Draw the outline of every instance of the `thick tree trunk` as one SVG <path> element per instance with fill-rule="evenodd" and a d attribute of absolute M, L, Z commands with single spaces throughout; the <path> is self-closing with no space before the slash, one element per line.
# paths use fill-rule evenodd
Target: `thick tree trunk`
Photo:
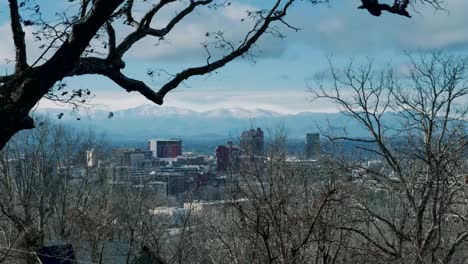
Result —
<path fill-rule="evenodd" d="M 29 112 L 52 87 L 58 81 L 62 79 L 78 65 L 79 61 L 79 55 L 67 63 L 63 61 L 49 61 L 44 65 L 34 68 L 27 69 L 22 72 L 16 74 L 7 82 L 3 84 L 0 88 L 0 151 L 15 133 L 25 129 L 31 129 L 35 127 L 33 119 L 29 116 Z M 70 54 L 65 54 L 59 58 L 63 60 Z"/>
<path fill-rule="evenodd" d="M 14 134 L 24 129 L 29 129 L 34 128 L 34 124 L 33 119 L 29 117 L 29 112 L 49 90 L 58 81 L 64 78 L 74 71 L 80 62 L 80 57 L 91 40 L 96 33 L 109 18 L 114 11 L 124 0 L 101 0 L 95 2 L 87 15 L 83 17 L 80 21 L 74 24 L 67 39 L 49 60 L 42 65 L 34 68 L 17 69 L 12 77 L 0 86 L 0 151 L 4 147 Z"/>
<path fill-rule="evenodd" d="M 31 118 L 23 116 L 23 117 L 15 115 L 10 111 L 6 111 L 0 110 L 0 119 L 1 123 L 0 130 L 0 151 L 4 147 L 14 134 L 24 129 L 33 128 L 34 124 Z"/>
<path fill-rule="evenodd" d="M 56 81 L 53 74 L 47 73 L 45 67 L 40 67 L 33 69 L 28 69 L 15 75 L 12 79 L 5 83 L 0 88 L 0 150 L 3 148 L 13 135 L 22 130 L 34 128 L 34 121 L 29 115 L 30 111 L 37 103 L 48 91 Z"/>
<path fill-rule="evenodd" d="M 11 138 L 14 135 L 21 130 L 34 128 L 34 123 L 32 118 L 28 115 L 30 107 L 29 109 L 26 108 L 18 109 L 18 107 L 15 107 L 15 104 L 11 103 L 0 102 L 0 150 L 3 149 L 6 144 Z M 1 92 L 0 97 L 1 99 Z"/>
<path fill-rule="evenodd" d="M 190 5 L 174 17 L 164 28 L 156 30 L 149 26 L 151 19 L 162 6 L 173 1 L 163 1 L 148 12 L 144 19 L 145 26 L 141 26 L 125 38 L 119 46 L 115 47 L 115 33 L 109 22 L 113 13 L 125 0 L 95 0 L 87 13 L 72 26 L 68 33 L 68 37 L 61 45 L 50 59 L 42 65 L 36 67 L 25 65 L 17 68 L 12 76 L 0 76 L 0 123 L 0 151 L 12 136 L 20 130 L 34 128 L 34 121 L 28 116 L 29 112 L 50 89 L 58 81 L 66 77 L 75 75 L 94 74 L 104 75 L 129 92 L 137 91 L 151 101 L 157 104 L 162 104 L 164 96 L 190 77 L 204 75 L 223 67 L 233 60 L 246 54 L 257 41 L 268 29 L 271 23 L 282 20 L 293 0 L 288 1 L 281 7 L 282 1 L 277 1 L 264 17 L 254 27 L 237 48 L 232 47 L 232 51 L 223 57 L 202 66 L 188 68 L 178 73 L 157 91 L 148 86 L 144 82 L 127 77 L 120 71 L 126 66 L 121 57 L 136 41 L 146 36 L 164 37 L 177 23 L 194 10 L 196 6 L 210 4 L 213 0 L 190 1 Z M 96 33 L 106 22 L 110 38 L 109 43 L 111 52 L 106 59 L 91 57 L 80 58 Z M 18 43 L 15 47 L 21 51 L 23 46 Z M 16 30 L 17 36 L 22 37 L 20 30 Z"/>

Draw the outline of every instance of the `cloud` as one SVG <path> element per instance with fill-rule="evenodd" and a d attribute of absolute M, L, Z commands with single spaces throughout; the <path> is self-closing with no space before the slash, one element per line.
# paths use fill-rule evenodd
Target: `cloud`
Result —
<path fill-rule="evenodd" d="M 247 18 L 247 11 L 257 10 L 257 7 L 237 2 L 233 2 L 228 6 L 216 9 L 203 7 L 199 7 L 196 11 L 189 15 L 175 26 L 173 30 L 162 40 L 150 37 L 148 37 L 136 43 L 128 53 L 128 57 L 148 60 L 163 59 L 173 60 L 196 59 L 206 59 L 207 54 L 201 43 L 211 40 L 205 34 L 215 32 L 222 32 L 225 39 L 231 41 L 235 45 L 241 41 L 253 26 L 253 21 Z M 285 43 L 275 37 L 269 36 L 264 36 L 259 41 L 259 45 L 254 51 L 255 55 L 261 57 L 268 57 L 281 55 L 285 49 Z M 180 2 L 167 9 L 163 9 L 155 21 L 152 26 L 156 28 L 164 27 L 173 16 L 184 7 Z M 221 56 L 226 53 L 219 50 L 211 50 L 213 56 Z"/>
<path fill-rule="evenodd" d="M 165 59 L 171 61 L 191 60 L 196 59 L 205 61 L 207 54 L 202 44 L 208 40 L 205 33 L 223 31 L 225 39 L 237 44 L 253 26 L 253 21 L 247 19 L 247 10 L 257 10 L 257 7 L 239 2 L 232 2 L 230 5 L 216 9 L 204 7 L 200 7 L 179 22 L 169 34 L 162 40 L 152 37 L 147 37 L 135 44 L 127 54 L 127 58 L 132 58 L 149 61 Z M 276 38 L 267 35 L 259 40 L 260 44 L 254 51 L 257 57 L 267 57 L 276 56 L 283 53 L 285 49 L 284 43 Z M 0 63 L 5 64 L 5 61 L 14 59 L 14 50 L 9 21 L 5 21 L 0 27 Z M 187 1 L 176 1 L 161 10 L 155 18 L 152 27 L 157 28 L 162 28 L 179 12 L 186 6 Z M 35 27 L 24 27 L 28 49 L 28 59 L 32 63 L 43 51 L 38 48 L 41 44 L 35 41 L 32 33 Z M 120 20 L 114 23 L 117 36 L 117 44 L 125 38 L 134 28 L 124 25 Z M 135 18 L 139 19 L 151 5 L 143 2 L 142 6 L 135 7 L 136 13 Z M 99 40 L 93 39 L 93 46 L 94 50 L 106 53 Z M 221 56 L 226 53 L 219 50 L 212 50 L 212 57 Z M 48 55 L 53 54 L 53 50 Z M 241 22 L 242 18 L 246 20 Z"/>
<path fill-rule="evenodd" d="M 8 63 L 10 61 L 14 60 L 14 46 L 12 38 L 11 30 L 9 25 L 5 23 L 6 24 L 0 25 L 0 65 L 4 65 Z"/>
<path fill-rule="evenodd" d="M 412 10 L 413 18 L 410 19 L 385 12 L 379 17 L 374 17 L 364 10 L 357 9 L 357 4 L 353 1 L 332 1 L 330 5 L 311 5 L 307 3 L 299 3 L 291 9 L 287 19 L 288 23 L 301 29 L 297 33 L 283 26 L 280 27 L 282 33 L 287 35 L 286 40 L 281 40 L 266 34 L 258 43 L 261 50 L 256 51 L 260 57 L 280 57 L 292 46 L 299 44 L 314 49 L 345 56 L 362 54 L 369 55 L 405 50 L 432 49 L 460 49 L 468 48 L 468 30 L 465 13 L 468 8 L 468 0 L 452 0 L 447 2 L 447 11 L 436 11 L 429 5 L 416 5 L 418 13 Z M 168 36 L 166 40 L 156 45 L 157 41 L 153 39 L 147 39 L 137 44 L 130 54 L 135 57 L 142 59 L 167 59 L 176 60 L 190 58 L 204 59 L 206 55 L 200 44 L 206 40 L 205 33 L 219 30 L 223 30 L 229 39 L 241 39 L 250 28 L 252 24 L 239 22 L 245 15 L 247 10 L 258 9 L 259 7 L 234 2 L 231 6 L 215 11 L 204 8 L 200 8 L 199 12 L 193 14 L 174 29 Z M 166 18 L 173 13 L 172 9 L 166 14 Z"/>
<path fill-rule="evenodd" d="M 283 26 L 280 30 L 288 36 L 286 40 L 279 39 L 269 35 L 263 36 L 254 50 L 255 54 L 259 57 L 281 57 L 291 45 L 299 44 L 328 53 L 354 55 L 359 53 L 368 55 L 391 50 L 404 50 L 446 48 L 468 48 L 468 30 L 465 13 L 468 8 L 468 0 L 450 0 L 447 5 L 448 12 L 441 11 L 434 13 L 434 9 L 428 5 L 417 5 L 419 14 L 412 11 L 414 16 L 410 19 L 384 12 L 381 17 L 374 17 L 364 10 L 358 10 L 355 1 L 331 1 L 330 6 L 324 5 L 312 5 L 308 3 L 300 3 L 292 7 L 286 20 L 291 24 L 302 29 L 297 33 Z M 173 30 L 162 40 L 152 37 L 148 37 L 138 42 L 128 53 L 127 58 L 150 61 L 159 60 L 179 61 L 184 60 L 205 60 L 207 54 L 201 44 L 208 40 L 205 33 L 223 31 L 226 38 L 235 42 L 241 40 L 252 27 L 252 21 L 247 20 L 240 22 L 247 17 L 247 10 L 256 10 L 261 7 L 237 1 L 228 6 L 217 9 L 200 7 L 175 26 Z M 166 25 L 170 19 L 187 4 L 182 1 L 178 1 L 161 10 L 155 18 L 154 27 L 160 28 Z M 0 25 L 0 60 L 11 59 L 13 54 L 12 45 L 8 24 Z M 132 29 L 118 22 L 116 26 L 118 40 L 122 40 Z M 143 6 L 138 8 L 139 12 L 135 17 L 140 18 L 148 7 Z M 36 48 L 30 49 L 33 54 L 37 56 Z M 222 52 L 213 52 L 219 56 Z M 33 42 L 31 38 L 27 42 Z"/>
<path fill-rule="evenodd" d="M 227 108 L 264 109 L 282 113 L 292 114 L 306 111 L 323 112 L 337 112 L 338 110 L 336 106 L 324 101 L 316 102 L 311 102 L 309 93 L 304 90 L 289 91 L 285 89 L 278 91 L 242 91 L 215 89 L 203 89 L 201 90 L 189 90 L 179 91 L 168 94 L 164 107 L 175 107 L 184 108 L 196 111 L 205 111 L 222 108 Z M 128 93 L 122 90 L 117 89 L 114 91 L 97 91 L 89 106 L 112 111 L 126 109 L 145 104 L 154 104 L 137 93 Z M 43 99 L 39 104 L 38 108 L 71 108 L 67 105 L 59 105 L 53 102 Z"/>
<path fill-rule="evenodd" d="M 11 28 L 8 21 L 5 23 L 0 25 L 0 66 L 14 65 L 15 57 L 15 48 L 12 35 Z M 33 33 L 36 29 L 32 26 L 23 26 L 23 30 L 25 34 L 25 39 L 28 63 L 31 64 L 35 63 L 37 59 L 41 56 L 45 49 L 39 47 L 43 44 L 35 40 Z M 44 60 L 37 61 L 39 62 L 35 65 L 39 65 L 42 63 L 52 55 L 55 49 L 51 48 L 43 57 Z M 47 42 L 44 44 L 48 44 Z"/>
<path fill-rule="evenodd" d="M 447 11 L 441 11 L 435 12 L 433 7 L 429 5 L 415 5 L 419 14 L 411 10 L 413 17 L 410 19 L 385 12 L 379 17 L 372 16 L 365 10 L 356 9 L 358 4 L 354 1 L 332 1 L 330 7 L 319 5 L 310 8 L 296 9 L 289 14 L 288 22 L 302 29 L 296 34 L 289 34 L 289 43 L 299 42 L 315 48 L 336 54 L 368 54 L 396 50 L 402 50 L 458 48 L 468 48 L 468 27 L 466 27 L 466 10 L 468 10 L 468 0 L 452 0 L 447 2 Z"/>
<path fill-rule="evenodd" d="M 312 5 L 308 3 L 300 3 L 293 6 L 287 18 L 289 23 L 302 29 L 297 33 L 284 27 L 280 29 L 288 36 L 286 40 L 281 40 L 270 35 L 266 35 L 261 38 L 254 52 L 260 57 L 279 57 L 292 45 L 300 44 L 330 53 L 341 54 L 368 54 L 394 50 L 404 50 L 446 48 L 468 48 L 468 30 L 465 13 L 468 8 L 468 0 L 452 0 L 447 2 L 447 12 L 441 11 L 434 13 L 434 9 L 429 5 L 416 5 L 419 14 L 412 11 L 414 16 L 410 19 L 384 12 L 381 17 L 373 17 L 364 10 L 358 10 L 356 1 L 331 1 L 330 5 Z M 149 37 L 137 43 L 128 53 L 128 58 L 151 61 L 164 59 L 173 61 L 199 59 L 205 60 L 207 54 L 201 44 L 207 40 L 206 32 L 223 31 L 227 40 L 240 41 L 252 26 L 252 21 L 247 19 L 241 22 L 247 15 L 246 11 L 260 9 L 251 3 L 236 1 L 225 7 L 217 9 L 201 7 L 181 21 L 164 40 Z M 6 59 L 12 59 L 14 53 L 9 24 L 0 24 L 0 62 L 4 63 Z M 152 26 L 159 28 L 165 26 L 172 17 L 187 4 L 182 1 L 178 1 L 161 10 Z M 118 22 L 116 26 L 118 40 L 122 40 L 131 29 Z M 34 44 L 29 51 L 34 59 L 41 53 Z M 141 6 L 135 18 L 141 17 L 149 6 Z M 28 43 L 34 43 L 31 34 L 27 32 Z"/>
<path fill-rule="evenodd" d="M 380 17 L 373 17 L 364 10 L 358 10 L 356 1 L 331 1 L 331 7 L 301 3 L 293 7 L 287 19 L 289 23 L 302 29 L 297 33 L 282 27 L 282 29 L 288 36 L 284 41 L 268 35 L 262 38 L 256 53 L 263 57 L 279 57 L 296 45 L 302 48 L 295 50 L 302 58 L 311 58 L 310 68 L 324 68 L 314 54 L 321 52 L 335 54 L 340 58 L 357 55 L 389 54 L 395 51 L 419 49 L 444 48 L 451 49 L 468 48 L 468 30 L 465 13 L 468 8 L 468 0 L 450 0 L 447 8 L 450 12 L 435 12 L 430 6 L 418 5 L 420 15 L 413 12 L 414 17 L 410 19 L 385 13 Z M 201 8 L 192 14 L 174 28 L 164 41 L 159 42 L 154 38 L 149 38 L 138 43 L 128 54 L 128 58 L 137 59 L 139 67 L 143 65 L 142 61 L 164 66 L 164 62 L 173 61 L 176 67 L 181 67 L 180 60 L 197 59 L 202 63 L 207 56 L 201 44 L 206 40 L 205 32 L 224 30 L 226 38 L 235 40 L 241 38 L 252 27 L 249 22 L 240 22 L 246 15 L 245 11 L 259 8 L 255 6 L 234 2 L 229 7 L 213 10 Z M 246 81 L 225 77 L 219 84 L 222 89 L 178 89 L 167 97 L 165 106 L 176 106 L 199 110 L 206 110 L 225 107 L 263 108 L 280 112 L 291 113 L 309 110 L 331 112 L 336 111 L 336 107 L 326 102 L 310 103 L 307 99 L 307 92 L 300 90 L 291 90 L 286 86 L 279 91 L 281 84 L 275 83 L 277 89 L 262 90 L 262 74 L 246 73 L 246 78 L 251 78 L 253 85 L 236 89 L 235 85 Z M 92 101 L 99 106 L 104 106 L 112 110 L 122 109 L 149 103 L 144 97 L 137 93 L 127 93 L 118 88 L 111 91 L 96 91 L 97 97 Z M 14 52 L 9 25 L 4 23 L 0 28 L 0 59 L 13 58 Z M 280 72 L 275 80 L 293 81 L 300 73 L 286 73 L 292 65 L 292 60 L 282 57 L 279 61 L 284 68 L 272 66 L 277 64 L 266 64 L 258 72 L 269 71 L 268 67 L 276 67 L 271 72 Z M 159 16 L 154 26 L 164 26 L 180 7 L 180 0 L 174 5 Z M 123 38 L 122 32 L 129 32 L 128 26 L 116 26 L 119 41 Z M 407 70 L 403 64 L 398 70 L 403 75 Z M 55 105 L 42 101 L 41 107 Z M 31 57 L 37 56 L 37 52 L 30 50 Z M 127 70 L 132 71 L 136 68 L 128 67 Z M 130 76 L 138 75 L 130 71 Z M 222 76 L 229 76 L 226 71 Z"/>

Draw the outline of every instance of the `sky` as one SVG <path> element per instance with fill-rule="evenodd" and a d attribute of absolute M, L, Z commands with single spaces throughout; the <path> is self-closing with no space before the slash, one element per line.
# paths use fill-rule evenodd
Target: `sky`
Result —
<path fill-rule="evenodd" d="M 462 53 L 468 50 L 468 31 L 466 14 L 468 0 L 446 0 L 445 11 L 436 11 L 428 5 L 416 4 L 417 12 L 411 10 L 412 19 L 385 13 L 380 17 L 373 17 L 364 10 L 356 9 L 360 4 L 360 0 L 331 0 L 329 4 L 314 5 L 301 0 L 290 9 L 286 22 L 301 29 L 297 32 L 284 28 L 280 30 L 286 37 L 281 39 L 268 35 L 263 37 L 253 51 L 254 59 L 239 59 L 210 75 L 192 78 L 166 96 L 164 105 L 202 111 L 214 109 L 239 107 L 249 109 L 261 108 L 283 113 L 296 113 L 305 111 L 322 112 L 333 112 L 338 110 L 327 102 L 311 102 L 311 94 L 307 91 L 315 85 L 314 76 L 328 68 L 327 58 L 331 56 L 338 65 L 348 63 L 351 59 L 372 58 L 382 65 L 391 64 L 398 68 L 405 65 L 405 52 L 422 51 L 441 49 Z M 163 41 L 148 38 L 136 44 L 125 57 L 126 65 L 124 72 L 127 76 L 141 80 L 154 89 L 161 87 L 170 77 L 160 70 L 173 74 L 192 66 L 202 65 L 206 60 L 206 53 L 201 44 L 206 39 L 205 32 L 223 31 L 226 38 L 238 41 L 249 30 L 250 22 L 240 22 L 246 15 L 246 10 L 255 10 L 271 4 L 273 0 L 233 0 L 229 6 L 215 10 L 200 8 L 177 26 Z M 87 76 L 68 78 L 65 81 L 69 87 L 92 89 L 94 96 L 91 102 L 95 107 L 111 110 L 119 110 L 152 103 L 137 93 L 128 93 L 103 76 Z M 8 21 L 7 0 L 0 0 L 0 72 L 11 72 L 11 63 L 14 53 Z M 64 0 L 36 0 L 46 18 L 52 19 L 52 14 L 66 8 L 69 3 Z M 29 60 L 34 61 L 41 52 L 33 40 L 32 29 L 26 28 Z M 165 10 L 156 20 L 153 27 L 164 25 L 182 4 L 178 2 Z M 122 39 L 128 28 L 122 25 L 116 25 L 117 39 Z M 64 107 L 42 99 L 39 108 Z M 151 78 L 145 74 L 149 69 L 160 73 Z M 142 13 L 146 8 L 140 5 L 136 11 Z"/>

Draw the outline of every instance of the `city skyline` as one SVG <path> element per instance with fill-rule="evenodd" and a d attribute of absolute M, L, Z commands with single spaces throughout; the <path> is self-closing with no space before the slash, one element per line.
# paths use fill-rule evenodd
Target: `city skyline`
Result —
<path fill-rule="evenodd" d="M 0 231 L 0 263 L 27 264 L 61 262 L 93 263 L 218 264 L 261 263 L 279 264 L 325 263 L 454 264 L 468 260 L 468 53 L 467 0 L 64 0 L 0 0 Z"/>

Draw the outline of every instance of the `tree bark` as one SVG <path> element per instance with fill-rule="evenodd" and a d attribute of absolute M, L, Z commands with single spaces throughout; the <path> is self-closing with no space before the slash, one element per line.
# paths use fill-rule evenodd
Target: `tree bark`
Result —
<path fill-rule="evenodd" d="M 95 2 L 89 13 L 85 16 L 73 26 L 69 37 L 48 61 L 42 65 L 35 68 L 27 68 L 23 70 L 18 66 L 15 72 L 14 77 L 8 80 L 0 86 L 0 149 L 2 149 L 14 134 L 24 129 L 29 129 L 34 128 L 34 121 L 29 115 L 30 111 L 49 90 L 58 81 L 69 75 L 76 67 L 79 64 L 81 55 L 97 32 L 104 24 L 115 10 L 125 0 L 100 0 Z"/>

